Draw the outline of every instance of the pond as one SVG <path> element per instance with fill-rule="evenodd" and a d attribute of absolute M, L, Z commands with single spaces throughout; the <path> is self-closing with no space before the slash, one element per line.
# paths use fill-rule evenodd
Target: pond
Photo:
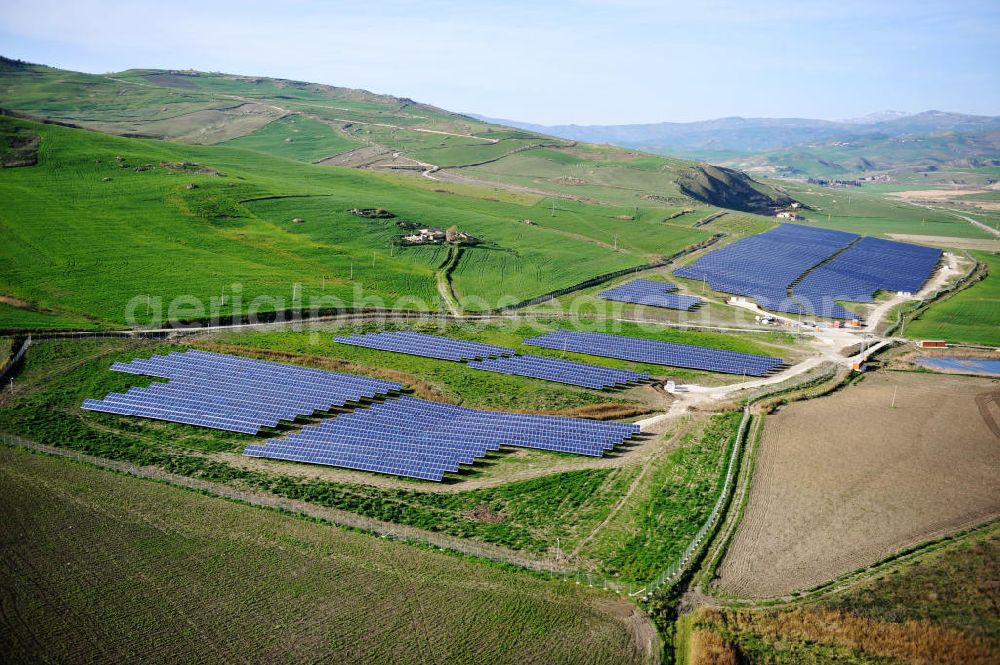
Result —
<path fill-rule="evenodd" d="M 1000 359 L 976 358 L 962 358 L 943 356 L 939 357 L 922 357 L 915 360 L 916 364 L 932 369 L 954 372 L 1000 376 Z"/>

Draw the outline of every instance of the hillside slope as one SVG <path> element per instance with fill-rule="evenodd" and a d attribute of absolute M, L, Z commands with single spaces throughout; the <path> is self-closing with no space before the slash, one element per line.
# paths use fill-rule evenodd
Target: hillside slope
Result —
<path fill-rule="evenodd" d="M 742 183 L 736 194 L 708 191 L 702 199 L 679 186 L 680 179 L 703 179 L 698 163 L 653 156 L 631 150 L 591 145 L 491 124 L 410 100 L 358 90 L 290 80 L 188 71 L 137 69 L 101 76 L 0 59 L 0 86 L 3 108 L 27 115 L 122 136 L 151 138 L 207 145 L 227 144 L 296 160 L 418 175 L 433 181 L 486 183 L 493 187 L 576 201 L 641 207 L 648 200 L 688 207 L 694 201 L 715 205 L 724 200 L 735 209 L 769 214 L 786 202 L 768 188 L 733 170 L 726 179 Z M 756 192 L 746 201 L 738 192 Z"/>
<path fill-rule="evenodd" d="M 433 311 L 440 307 L 437 277 L 450 255 L 445 245 L 403 245 L 399 240 L 412 226 L 445 228 L 455 225 L 479 239 L 481 244 L 463 249 L 451 271 L 451 285 L 467 310 L 489 309 L 574 285 L 593 276 L 638 266 L 706 239 L 712 232 L 688 227 L 700 213 L 676 217 L 684 209 L 649 200 L 641 207 L 598 205 L 451 183 L 389 173 L 316 165 L 226 145 L 200 146 L 146 139 L 131 139 L 0 116 L 0 135 L 35 144 L 34 165 L 0 169 L 0 279 L 0 295 L 7 305 L 0 313 L 0 328 L 34 326 L 42 313 L 101 326 L 142 325 L 234 314 L 288 309 L 300 301 L 302 307 L 388 307 Z M 371 219 L 351 213 L 354 208 L 385 208 L 396 217 Z"/>

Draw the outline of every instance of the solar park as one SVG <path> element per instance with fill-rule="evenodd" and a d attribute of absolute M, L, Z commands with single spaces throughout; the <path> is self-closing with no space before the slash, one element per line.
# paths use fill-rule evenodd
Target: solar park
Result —
<path fill-rule="evenodd" d="M 255 435 L 262 429 L 340 407 L 352 409 L 287 436 L 247 446 L 244 455 L 319 464 L 436 481 L 503 445 L 508 445 L 599 457 L 639 432 L 638 425 L 575 418 L 486 411 L 397 396 L 401 384 L 376 379 L 195 350 L 113 364 L 113 371 L 166 378 L 168 382 L 108 395 L 102 400 L 85 400 L 82 409 L 143 417 Z M 369 406 L 372 400 L 389 398 Z"/>
<path fill-rule="evenodd" d="M 856 315 L 834 301 L 872 302 L 873 294 L 879 290 L 916 292 L 932 274 L 941 256 L 941 250 L 858 235 L 846 232 L 791 224 L 783 224 L 764 233 L 746 238 L 706 254 L 693 263 L 672 271 L 676 276 L 705 281 L 713 290 L 754 298 L 762 308 L 795 314 L 812 314 L 841 319 L 858 319 Z"/>
<path fill-rule="evenodd" d="M 296 418 L 396 392 L 403 388 L 399 383 L 196 350 L 189 350 L 111 365 L 114 371 L 169 379 L 168 383 L 156 382 L 146 388 L 132 388 L 123 394 L 111 393 L 102 400 L 85 400 L 82 409 L 124 415 L 134 415 L 254 435 L 265 427 L 276 427 L 280 421 L 293 422 Z"/>
<path fill-rule="evenodd" d="M 698 297 L 674 294 L 677 289 L 677 285 L 651 280 L 637 279 L 599 293 L 599 297 L 603 299 L 672 309 L 688 311 L 700 304 L 702 300 Z"/>

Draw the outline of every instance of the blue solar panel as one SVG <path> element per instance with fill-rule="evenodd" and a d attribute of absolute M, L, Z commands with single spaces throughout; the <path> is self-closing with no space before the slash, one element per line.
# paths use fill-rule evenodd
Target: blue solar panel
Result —
<path fill-rule="evenodd" d="M 716 291 L 753 297 L 765 309 L 796 314 L 814 314 L 833 318 L 854 319 L 858 316 L 835 301 L 870 302 L 875 291 L 883 290 L 916 292 L 928 280 L 940 258 L 940 250 L 826 229 L 790 224 L 784 224 L 765 233 L 749 237 L 704 255 L 692 264 L 675 270 L 677 276 L 706 281 Z"/>
<path fill-rule="evenodd" d="M 335 342 L 375 349 L 399 352 L 424 357 L 457 361 L 513 355 L 515 350 L 503 347 L 461 340 L 441 336 L 405 331 L 395 332 L 373 333 L 344 337 L 335 337 Z"/>
<path fill-rule="evenodd" d="M 525 340 L 525 344 L 548 348 L 646 363 L 734 374 L 762 376 L 776 369 L 784 363 L 783 359 L 696 346 L 647 340 L 601 333 L 566 331 L 557 331 Z"/>
<path fill-rule="evenodd" d="M 690 265 L 673 270 L 673 275 L 705 281 L 716 291 L 754 297 L 763 308 L 792 313 L 807 313 L 788 293 L 789 286 L 806 271 L 848 245 L 859 236 L 851 233 L 792 224 L 783 224 L 764 233 L 742 239 L 706 254 Z"/>
<path fill-rule="evenodd" d="M 402 397 L 343 414 L 285 437 L 247 446 L 244 455 L 320 464 L 440 481 L 446 472 L 458 470 L 458 464 L 467 464 L 504 444 L 595 456 L 599 456 L 639 432 L 638 425 L 570 418 L 486 411 Z"/>
<path fill-rule="evenodd" d="M 873 294 L 879 290 L 917 292 L 932 274 L 941 257 L 942 250 L 875 238 L 865 237 L 828 262 L 818 266 L 793 287 L 796 298 L 818 315 L 844 319 L 857 318 L 855 314 L 837 304 L 836 300 L 865 303 L 873 302 Z"/>
<path fill-rule="evenodd" d="M 680 310 L 689 310 L 701 303 L 701 299 L 697 297 L 673 294 L 677 287 L 672 284 L 651 280 L 637 279 L 599 293 L 599 297 L 603 299 Z"/>
<path fill-rule="evenodd" d="M 112 365 L 113 370 L 169 379 L 167 383 L 156 382 L 145 388 L 131 388 L 125 394 L 111 393 L 102 400 L 85 400 L 82 409 L 145 417 L 251 434 L 255 434 L 263 427 L 274 427 L 280 422 L 398 391 L 403 387 L 398 383 L 222 354 L 192 350 L 181 353 L 174 352 Z"/>
<path fill-rule="evenodd" d="M 471 361 L 467 364 L 471 368 L 495 372 L 542 379 L 566 384 L 598 389 L 613 387 L 648 380 L 650 375 L 629 371 L 597 366 L 586 363 L 556 359 L 532 355 L 517 355 L 517 356 Z"/>

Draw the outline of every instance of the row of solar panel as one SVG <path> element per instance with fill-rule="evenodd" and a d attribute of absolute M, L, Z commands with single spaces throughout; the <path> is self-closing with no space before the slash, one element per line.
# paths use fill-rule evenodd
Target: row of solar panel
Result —
<path fill-rule="evenodd" d="M 350 337 L 336 337 L 335 341 L 352 345 L 447 360 L 468 361 L 468 366 L 474 369 L 516 375 L 597 389 L 602 389 L 649 379 L 648 375 L 601 367 L 585 363 L 552 359 L 531 355 L 516 355 L 513 349 L 483 344 L 423 333 L 399 332 L 386 332 L 357 335 Z"/>
<path fill-rule="evenodd" d="M 492 412 L 447 405 L 406 397 L 401 397 L 330 419 L 284 438 L 247 446 L 244 455 L 321 464 L 441 481 L 445 473 L 457 471 L 460 464 L 469 464 L 503 444 L 599 456 L 638 432 L 636 425 L 544 416 Z"/>
<path fill-rule="evenodd" d="M 586 354 L 654 364 L 725 373 L 762 376 L 776 369 L 785 362 L 780 358 L 763 356 L 696 346 L 648 340 L 601 333 L 570 331 L 556 331 L 541 336 L 525 340 L 525 344 Z"/>
<path fill-rule="evenodd" d="M 681 295 L 670 293 L 678 288 L 674 284 L 642 279 L 637 279 L 599 293 L 599 297 L 603 299 L 687 311 L 700 304 L 702 300 L 697 297 Z"/>
<path fill-rule="evenodd" d="M 346 337 L 334 337 L 335 341 L 352 345 L 381 350 L 392 351 L 425 357 L 447 360 L 460 361 L 483 358 L 514 355 L 515 351 L 509 348 L 433 335 L 406 331 L 371 333 Z"/>
<path fill-rule="evenodd" d="M 579 362 L 555 359 L 527 354 L 508 357 L 469 362 L 468 366 L 475 369 L 547 380 L 572 385 L 596 389 L 622 386 L 651 379 L 649 375 L 630 371 L 602 367 Z"/>
<path fill-rule="evenodd" d="M 137 415 L 251 434 L 257 434 L 262 427 L 275 427 L 281 421 L 293 421 L 298 417 L 389 394 L 401 390 L 402 384 L 359 376 L 194 350 L 113 364 L 113 370 L 170 379 L 168 383 L 156 382 L 145 388 L 131 388 L 125 394 L 111 393 L 102 400 L 85 400 L 83 409 L 130 415 Z"/>

